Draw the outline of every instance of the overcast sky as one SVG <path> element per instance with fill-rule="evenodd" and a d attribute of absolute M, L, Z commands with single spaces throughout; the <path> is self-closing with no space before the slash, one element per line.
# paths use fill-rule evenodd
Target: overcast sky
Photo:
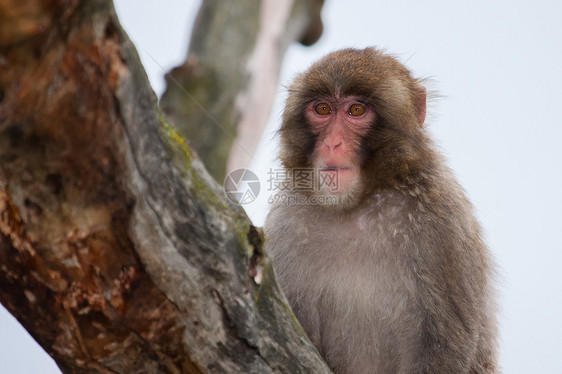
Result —
<path fill-rule="evenodd" d="M 325 53 L 344 47 L 379 46 L 394 54 L 409 67 L 416 76 L 431 78 L 431 88 L 439 92 L 440 98 L 430 104 L 427 124 L 475 206 L 498 266 L 499 279 L 497 286 L 500 294 L 501 364 L 506 374 L 562 374 L 562 215 L 562 21 L 562 7 L 558 1 L 371 1 L 327 0 L 323 15 L 325 30 L 323 37 L 314 47 L 306 48 L 295 45 L 289 51 L 282 70 L 281 84 L 287 85 L 291 78 Z M 137 47 L 155 90 L 160 96 L 164 88 L 162 66 L 168 70 L 180 63 L 185 56 L 190 29 L 199 1 L 173 0 L 147 1 L 117 0 L 116 4 L 121 22 Z M 60 373 L 51 359 L 37 346 L 5 311 L 0 310 L 0 373 Z M 262 191 L 257 201 L 245 207 L 256 225 L 262 225 L 267 209 L 267 171 L 275 166 L 275 130 L 278 126 L 284 89 L 280 87 L 270 95 L 278 94 L 270 125 L 264 137 L 267 141 L 255 156 L 251 169 L 258 174 L 262 183 Z"/>

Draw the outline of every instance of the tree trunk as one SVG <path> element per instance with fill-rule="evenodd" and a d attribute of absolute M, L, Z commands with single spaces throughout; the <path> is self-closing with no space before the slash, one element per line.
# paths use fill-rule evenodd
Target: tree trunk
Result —
<path fill-rule="evenodd" d="M 238 206 L 231 205 L 184 140 L 160 113 L 135 49 L 120 27 L 111 2 L 102 0 L 0 0 L 0 301 L 55 360 L 64 373 L 329 373 L 296 321 L 275 282 L 269 259 L 262 253 L 262 235 Z"/>
<path fill-rule="evenodd" d="M 304 44 L 313 44 L 320 36 L 323 30 L 320 15 L 323 0 L 240 0 L 234 1 L 208 0 L 203 2 L 196 21 L 186 61 L 166 75 L 167 88 L 161 99 L 161 106 L 166 117 L 190 143 L 215 179 L 222 183 L 227 171 L 249 166 L 268 119 L 278 86 L 278 77 L 282 59 L 289 45 L 297 40 Z"/>

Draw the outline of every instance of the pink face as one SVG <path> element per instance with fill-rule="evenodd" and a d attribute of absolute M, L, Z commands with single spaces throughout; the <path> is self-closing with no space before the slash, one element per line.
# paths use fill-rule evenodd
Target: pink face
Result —
<path fill-rule="evenodd" d="M 375 114 L 373 110 L 355 97 L 342 97 L 315 101 L 307 106 L 306 115 L 311 125 L 313 132 L 318 135 L 318 138 L 314 153 L 314 167 L 328 174 L 333 173 L 338 182 L 337 189 L 330 191 L 336 193 L 345 193 L 350 191 L 359 180 L 359 168 L 358 151 L 361 144 L 361 139 L 365 135 L 375 119 Z"/>

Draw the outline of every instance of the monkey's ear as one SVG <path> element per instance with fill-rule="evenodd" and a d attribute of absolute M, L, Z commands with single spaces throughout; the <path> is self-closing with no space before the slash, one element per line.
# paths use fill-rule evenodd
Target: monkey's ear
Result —
<path fill-rule="evenodd" d="M 426 117 L 426 95 L 427 97 L 426 89 L 424 86 L 417 84 L 414 91 L 415 95 L 415 102 L 414 102 L 416 114 L 417 121 L 420 127 L 423 125 Z"/>

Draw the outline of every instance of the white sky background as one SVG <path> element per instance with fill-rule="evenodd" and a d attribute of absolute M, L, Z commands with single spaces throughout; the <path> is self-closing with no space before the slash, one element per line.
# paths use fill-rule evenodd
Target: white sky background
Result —
<path fill-rule="evenodd" d="M 283 66 L 281 83 L 287 85 L 295 74 L 329 51 L 350 46 L 361 47 L 375 45 L 386 49 L 397 56 L 418 76 L 432 78 L 432 87 L 442 96 L 429 107 L 427 124 L 473 202 L 487 234 L 487 240 L 498 263 L 500 279 L 501 364 L 505 373 L 562 374 L 562 217 L 562 43 L 562 3 L 555 1 L 477 1 L 470 2 L 434 1 L 371 1 L 327 0 L 323 15 L 325 30 L 323 37 L 314 47 L 306 48 L 295 45 L 290 49 Z M 162 66 L 168 70 L 181 62 L 187 50 L 188 35 L 199 1 L 166 0 L 154 1 L 116 0 L 120 20 L 136 46 L 156 92 L 159 96 L 164 89 Z M 0 308 L 0 373 L 60 373 L 53 362 L 26 334 L 6 311 Z M 278 125 L 285 90 L 281 87 L 270 125 L 264 137 L 267 141 L 258 151 L 251 169 L 259 175 L 263 185 L 259 200 L 245 207 L 257 226 L 262 225 L 267 209 L 267 170 L 275 166 L 274 132 Z"/>

